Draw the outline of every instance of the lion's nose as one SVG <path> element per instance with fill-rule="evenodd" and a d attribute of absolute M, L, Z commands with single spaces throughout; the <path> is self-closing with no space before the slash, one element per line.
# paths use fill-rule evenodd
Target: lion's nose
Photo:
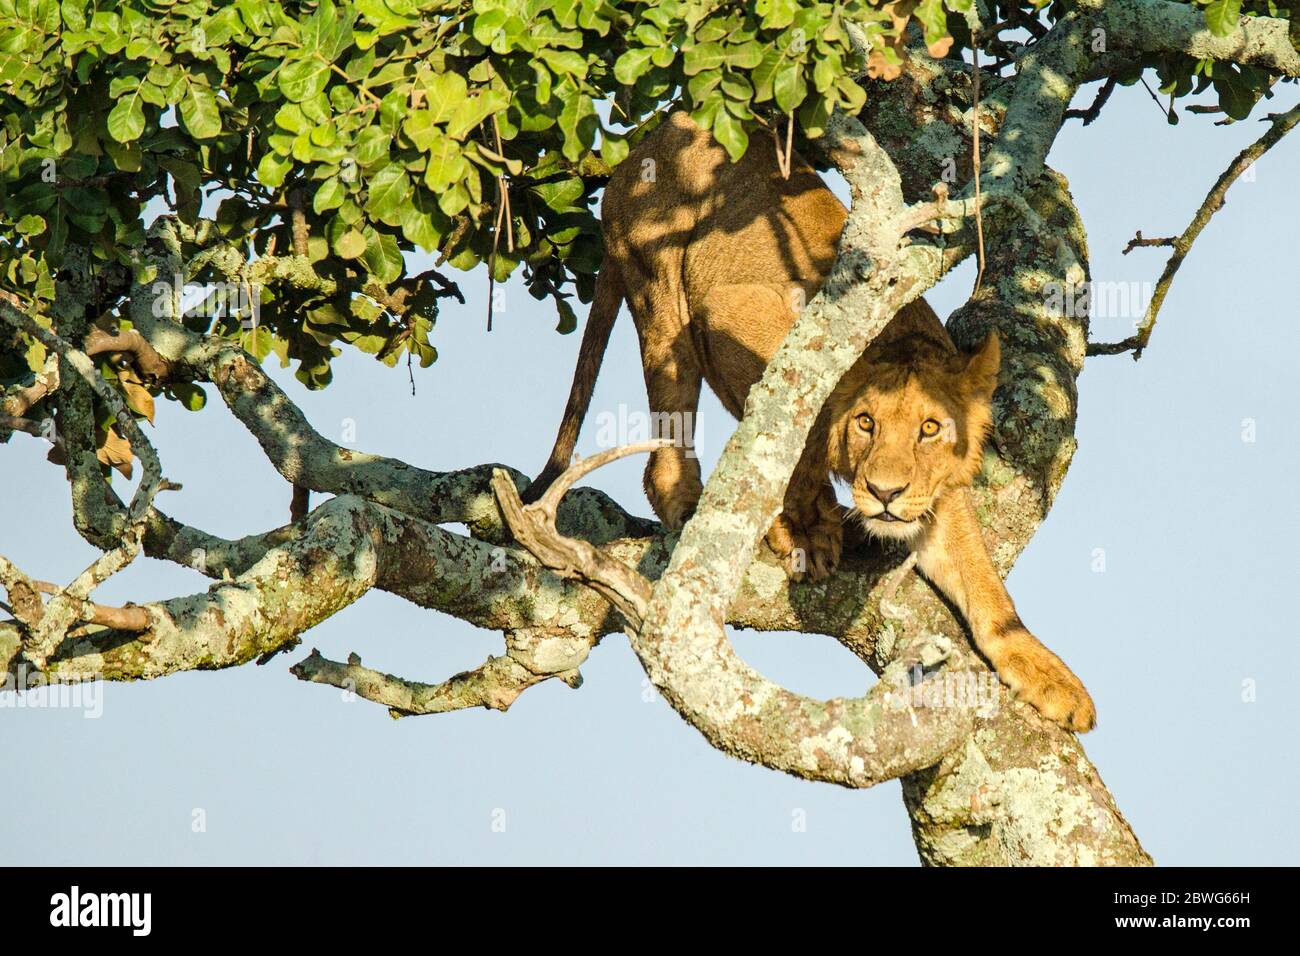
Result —
<path fill-rule="evenodd" d="M 906 485 L 893 488 L 882 488 L 868 482 L 866 486 L 873 496 L 883 504 L 887 505 L 894 500 L 906 490 Z"/>

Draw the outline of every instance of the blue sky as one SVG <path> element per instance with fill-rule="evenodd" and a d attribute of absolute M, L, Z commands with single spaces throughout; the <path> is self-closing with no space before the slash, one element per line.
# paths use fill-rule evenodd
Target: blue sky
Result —
<path fill-rule="evenodd" d="M 551 682 L 529 690 L 506 715 L 479 711 L 392 721 L 381 707 L 293 679 L 285 670 L 313 645 L 337 660 L 356 650 L 370 667 L 437 681 L 501 651 L 501 638 L 377 591 L 302 637 L 303 647 L 266 665 L 105 688 L 98 719 L 77 710 L 0 709 L 8 782 L 0 796 L 0 863 L 675 863 L 916 864 L 897 783 L 859 793 L 805 782 L 721 756 L 654 695 L 622 636 L 610 636 L 585 665 L 581 690 Z M 1291 729 L 1300 722 L 1294 618 L 1298 518 L 1290 487 L 1300 461 L 1294 371 L 1300 338 L 1294 292 L 1300 223 L 1296 142 L 1285 141 L 1236 187 L 1181 269 L 1145 358 L 1091 358 L 1080 382 L 1079 449 L 1057 503 L 1008 581 L 1024 620 L 1080 674 L 1096 699 L 1100 723 L 1084 744 L 1146 847 L 1161 864 L 1293 864 L 1300 837 L 1293 796 L 1300 781 Z M 332 388 L 309 394 L 287 372 L 273 371 L 321 432 L 341 442 L 345 418 L 356 421 L 355 446 L 439 470 L 501 460 L 532 473 L 545 459 L 567 393 L 579 336 L 557 336 L 553 308 L 509 284 L 492 333 L 485 332 L 486 276 L 460 276 L 468 305 L 448 304 L 432 336 L 441 358 L 410 387 L 405 372 L 352 353 L 338 360 Z M 1088 230 L 1095 281 L 1154 283 L 1167 250 L 1120 251 L 1138 228 L 1148 236 L 1178 233 L 1226 163 L 1264 128 L 1253 120 L 1218 129 L 1204 116 L 1169 127 L 1142 87 L 1119 90 L 1093 127 L 1067 126 L 1049 161 L 1068 176 Z M 154 436 L 167 476 L 185 485 L 165 503 L 177 517 L 224 536 L 254 533 L 285 521 L 289 489 L 216 398 L 197 416 L 161 402 Z M 0 552 L 40 578 L 70 580 L 95 554 L 72 530 L 67 488 L 39 441 L 20 435 L 0 450 Z M 738 651 L 767 675 L 800 692 L 824 697 L 860 694 L 874 679 L 857 660 L 827 637 L 737 633 Z M 635 336 L 625 314 L 616 328 L 590 415 L 646 407 Z M 195 573 L 143 558 L 98 592 L 104 601 L 151 600 L 205 589 Z M 647 514 L 638 460 L 603 468 L 594 481 L 633 511 Z M 696 440 L 707 471 L 733 425 L 710 394 L 702 405 Z M 941 315 L 960 305 L 973 280 L 970 263 L 929 295 Z M 1118 318 L 1095 322 L 1096 338 L 1124 338 L 1132 322 Z M 588 427 L 578 451 L 593 451 L 595 427 Z"/>

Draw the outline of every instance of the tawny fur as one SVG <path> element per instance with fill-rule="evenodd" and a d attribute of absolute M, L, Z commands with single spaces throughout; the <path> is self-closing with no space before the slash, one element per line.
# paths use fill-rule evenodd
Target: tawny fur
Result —
<path fill-rule="evenodd" d="M 746 396 L 831 265 L 847 212 L 813 169 L 796 156 L 789 179 L 782 176 L 772 149 L 756 142 L 735 165 L 712 138 L 681 112 L 669 115 L 616 169 L 603 196 L 602 221 L 606 250 L 566 412 L 548 465 L 524 496 L 534 501 L 570 462 L 616 314 L 625 299 L 636 325 L 652 416 L 658 421 L 693 422 L 704 380 L 732 415 L 741 417 Z M 977 645 L 1009 687 L 1048 717 L 1081 732 L 1095 725 L 1094 705 L 1078 678 L 1025 628 L 985 548 L 968 490 L 980 468 L 1001 357 L 995 334 L 972 353 L 959 353 L 934 311 L 920 299 L 902 310 L 839 383 L 815 424 L 767 542 L 795 578 L 824 579 L 840 561 L 844 516 L 829 480 L 833 475 L 850 485 L 857 518 L 869 534 L 905 541 L 917 554 L 918 566 L 963 613 Z M 698 461 L 682 446 L 652 454 L 645 473 L 645 489 L 653 509 L 668 528 L 681 528 L 697 504 L 702 488 Z"/>

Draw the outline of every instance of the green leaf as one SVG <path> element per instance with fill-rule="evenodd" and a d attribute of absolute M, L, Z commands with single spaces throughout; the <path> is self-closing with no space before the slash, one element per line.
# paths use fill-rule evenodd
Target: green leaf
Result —
<path fill-rule="evenodd" d="M 798 8 L 798 0 L 758 0 L 755 4 L 755 10 L 762 18 L 761 22 L 764 27 L 771 29 L 782 29 L 790 25 Z"/>
<path fill-rule="evenodd" d="M 764 49 L 760 43 L 754 40 L 743 43 L 726 47 L 726 62 L 732 67 L 745 70 L 754 70 L 763 59 Z"/>
<path fill-rule="evenodd" d="M 142 100 L 137 92 L 119 101 L 109 114 L 107 121 L 108 132 L 118 143 L 125 143 L 138 139 L 143 133 L 145 126 L 145 117 Z"/>
<path fill-rule="evenodd" d="M 389 145 L 391 141 L 390 135 L 377 126 L 370 126 L 363 130 L 357 135 L 354 148 L 354 157 L 357 163 L 363 166 L 372 165 L 388 155 Z"/>
<path fill-rule="evenodd" d="M 275 188 L 282 186 L 287 175 L 292 166 L 292 160 L 282 157 L 272 152 L 267 152 L 257 166 L 257 177 L 260 182 L 268 187 Z"/>
<path fill-rule="evenodd" d="M 441 231 L 439 227 L 445 224 L 445 219 L 435 213 L 423 211 L 418 203 L 410 203 L 401 210 L 401 228 L 404 236 L 409 242 L 431 252 L 437 248 L 441 239 Z"/>
<path fill-rule="evenodd" d="M 343 233 L 334 244 L 334 251 L 340 257 L 346 259 L 356 259 L 365 253 L 367 246 L 365 237 L 360 231 L 350 230 Z"/>
<path fill-rule="evenodd" d="M 650 69 L 652 55 L 655 51 L 650 48 L 631 48 L 624 52 L 615 63 L 614 71 L 615 79 L 621 84 L 630 86 L 641 76 Z"/>
<path fill-rule="evenodd" d="M 422 84 L 425 95 L 425 106 L 431 115 L 432 122 L 446 122 L 467 97 L 469 89 L 464 78 L 458 74 L 449 72 L 436 74 L 425 79 Z"/>
<path fill-rule="evenodd" d="M 452 184 L 462 179 L 468 171 L 468 162 L 462 153 L 460 144 L 444 136 L 439 136 L 430 144 L 425 175 L 425 185 L 432 193 L 439 194 L 450 188 Z"/>
<path fill-rule="evenodd" d="M 1256 98 L 1253 86 L 1243 74 L 1230 64 L 1223 63 L 1214 71 L 1213 84 L 1219 98 L 1220 105 L 1228 116 L 1235 120 L 1245 119 L 1254 107 Z"/>
<path fill-rule="evenodd" d="M 584 193 L 583 181 L 579 178 L 575 177 L 553 182 L 539 184 L 531 187 L 531 191 L 538 195 L 549 208 L 557 212 L 563 212 L 571 210 Z"/>
<path fill-rule="evenodd" d="M 206 393 L 201 386 L 186 382 L 178 382 L 168 386 L 168 392 L 187 409 L 191 411 L 199 411 L 206 405 Z"/>
<path fill-rule="evenodd" d="M 370 179 L 366 208 L 375 218 L 385 222 L 393 220 L 395 224 L 400 208 L 410 195 L 411 189 L 411 182 L 404 168 L 396 162 L 384 167 Z"/>
<path fill-rule="evenodd" d="M 497 33 L 504 25 L 508 17 L 506 10 L 499 8 L 495 9 L 488 9 L 476 16 L 473 21 L 472 32 L 474 39 L 484 46 L 491 46 Z"/>
<path fill-rule="evenodd" d="M 109 138 L 103 142 L 104 148 L 118 169 L 127 172 L 137 172 L 141 169 L 142 157 L 142 151 L 137 143 L 123 144 Z"/>
<path fill-rule="evenodd" d="M 625 159 L 629 152 L 629 145 L 625 136 L 606 131 L 602 134 L 601 153 L 601 158 L 611 167 L 617 166 Z"/>
<path fill-rule="evenodd" d="M 1207 24 L 1212 34 L 1218 37 L 1224 37 L 1237 28 L 1241 13 L 1241 0 L 1212 0 L 1205 9 L 1204 13 Z"/>
<path fill-rule="evenodd" d="M 915 11 L 914 15 L 924 28 L 925 40 L 927 44 L 934 44 L 948 35 L 947 22 L 947 14 L 944 8 L 943 0 L 921 0 Z"/>
<path fill-rule="evenodd" d="M 214 93 L 210 88 L 196 83 L 191 79 L 186 84 L 186 94 L 180 105 L 181 118 L 190 134 L 197 139 L 212 139 L 221 132 L 222 126 L 218 105 Z"/>
<path fill-rule="evenodd" d="M 743 155 L 748 145 L 748 136 L 741 121 L 732 116 L 727 110 L 719 110 L 714 118 L 713 131 L 714 136 L 725 149 L 733 162 L 739 160 Z"/>
<path fill-rule="evenodd" d="M 788 62 L 776 72 L 774 83 L 774 93 L 777 105 L 783 112 L 790 113 L 801 104 L 806 95 L 807 88 L 800 63 Z"/>
<path fill-rule="evenodd" d="M 367 267 L 373 276 L 382 283 L 387 284 L 396 280 L 403 271 L 404 261 L 395 237 L 385 233 L 374 232 L 363 255 Z"/>
<path fill-rule="evenodd" d="M 317 59 L 309 52 L 304 59 L 294 60 L 282 66 L 278 74 L 277 80 L 280 91 L 292 102 L 301 102 L 313 97 L 322 92 L 327 84 L 331 63 Z"/>
<path fill-rule="evenodd" d="M 557 299 L 556 304 L 560 317 L 556 330 L 561 334 L 569 334 L 575 330 L 577 326 L 577 317 L 571 305 L 565 299 Z"/>
<path fill-rule="evenodd" d="M 683 72 L 690 77 L 705 70 L 717 69 L 726 61 L 726 54 L 720 43 L 697 43 L 685 51 L 683 63 Z"/>
<path fill-rule="evenodd" d="M 346 189 L 337 177 L 331 177 L 319 186 L 313 197 L 313 209 L 318 215 L 341 206 L 346 196 Z"/>
<path fill-rule="evenodd" d="M 563 155 L 571 161 L 577 162 L 586 150 L 590 149 L 594 143 L 595 134 L 600 125 L 591 98 L 584 93 L 570 93 L 559 118 L 559 125 L 564 135 Z"/>
<path fill-rule="evenodd" d="M 537 55 L 556 75 L 571 75 L 581 77 L 587 74 L 587 60 L 582 54 L 573 51 L 541 50 Z"/>
<path fill-rule="evenodd" d="M 476 95 L 465 99 L 459 104 L 447 123 L 447 134 L 455 139 L 462 139 L 471 132 L 490 115 L 506 108 L 509 102 L 507 95 L 500 90 L 484 89 Z"/>

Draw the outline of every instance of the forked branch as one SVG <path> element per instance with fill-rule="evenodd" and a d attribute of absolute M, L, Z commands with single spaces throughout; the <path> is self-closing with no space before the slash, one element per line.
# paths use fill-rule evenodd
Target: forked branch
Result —
<path fill-rule="evenodd" d="M 514 484 L 503 471 L 492 480 L 506 521 L 517 539 L 544 565 L 562 576 L 580 579 L 611 601 L 628 622 L 627 634 L 648 675 L 676 710 L 723 752 L 802 777 L 864 788 L 933 765 L 971 732 L 975 715 L 972 708 L 943 709 L 924 706 L 924 693 L 897 694 L 897 689 L 919 680 L 953 655 L 952 642 L 939 635 L 927 635 L 904 648 L 865 697 L 820 701 L 792 693 L 761 676 L 738 656 L 724 636 L 708 657 L 693 661 L 690 674 L 668 665 L 655 641 L 642 639 L 641 632 L 652 588 L 648 579 L 590 543 L 562 536 L 555 527 L 555 510 L 564 492 L 583 476 L 606 462 L 665 446 L 663 439 L 612 450 L 579 462 L 563 473 L 540 502 L 524 507 Z M 701 708 L 683 702 L 706 691 L 712 706 Z"/>
<path fill-rule="evenodd" d="M 128 522 L 119 542 L 94 561 L 65 587 L 55 590 L 50 600 L 28 626 L 23 655 L 40 669 L 58 649 L 75 623 L 94 619 L 97 611 L 87 599 L 93 590 L 132 561 L 139 553 L 147 519 L 157 492 L 179 488 L 163 478 L 158 458 L 122 397 L 102 378 L 90 357 L 53 331 L 44 327 L 30 313 L 4 299 L 0 304 L 0 316 L 15 328 L 38 340 L 75 371 L 114 414 L 116 424 L 142 463 L 143 476 L 130 505 Z M 136 630 L 145 630 L 148 621 L 142 623 L 135 612 L 114 614 L 104 612 L 99 617 L 123 621 Z"/>

